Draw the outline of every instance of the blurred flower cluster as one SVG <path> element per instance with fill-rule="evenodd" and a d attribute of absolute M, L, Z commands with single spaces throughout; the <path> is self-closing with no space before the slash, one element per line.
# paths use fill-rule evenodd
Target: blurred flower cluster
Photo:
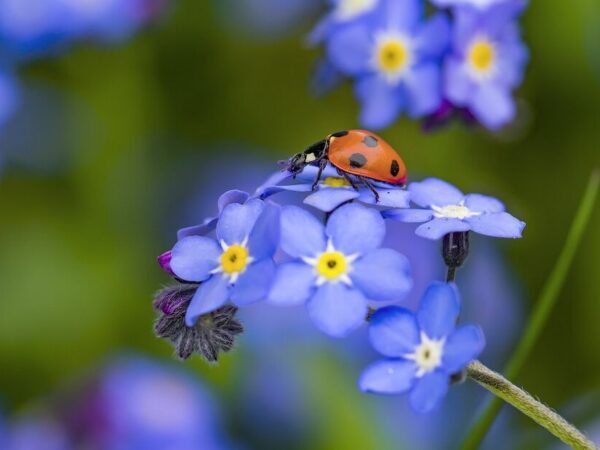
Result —
<path fill-rule="evenodd" d="M 94 375 L 85 378 L 74 387 L 59 392 L 20 413 L 6 423 L 0 423 L 0 447 L 4 450 L 67 450 L 84 449 L 119 450 L 191 450 L 195 449 L 212 450 L 222 450 L 235 448 L 223 432 L 220 421 L 220 411 L 211 393 L 199 380 L 178 369 L 143 357 L 130 355 L 119 357 L 98 369 Z"/>
<path fill-rule="evenodd" d="M 409 184 L 408 189 L 383 183 L 372 186 L 374 190 L 360 187 L 361 180 L 347 174 L 342 175 L 332 166 L 325 167 L 321 179 L 314 183 L 317 168 L 309 165 L 296 177 L 287 170 L 274 174 L 252 194 L 234 190 L 224 193 L 218 200 L 218 215 L 205 220 L 199 225 L 180 230 L 174 247 L 159 257 L 159 263 L 166 272 L 180 283 L 157 292 L 155 305 L 161 316 L 156 325 L 157 335 L 173 342 L 180 357 L 185 358 L 196 352 L 211 361 L 232 347 L 234 336 L 243 330 L 236 317 L 237 309 L 226 305 L 229 301 L 239 308 L 264 300 L 269 304 L 283 306 L 305 305 L 311 320 L 323 332 L 332 337 L 345 337 L 365 323 L 369 323 L 371 346 L 390 359 L 367 369 L 360 381 L 361 390 L 382 393 L 399 393 L 413 390 L 411 403 L 416 411 L 430 411 L 444 397 L 450 380 L 483 351 L 484 336 L 477 325 L 455 327 L 461 306 L 455 283 L 432 283 L 426 292 L 416 313 L 403 308 L 385 306 L 404 299 L 413 287 L 413 273 L 408 259 L 398 250 L 384 246 L 389 221 L 424 222 L 415 230 L 418 236 L 434 240 L 444 237 L 444 261 L 453 270 L 462 265 L 468 252 L 468 231 L 503 238 L 520 238 L 525 224 L 507 213 L 499 200 L 479 194 L 466 195 L 444 181 L 431 178 Z M 275 195 L 284 192 L 305 193 L 304 203 L 317 210 L 317 214 L 296 205 L 275 203 Z M 462 237 L 459 252 L 446 242 L 449 236 Z M 207 357 L 206 347 L 216 350 Z"/>
<path fill-rule="evenodd" d="M 528 56 L 527 49 L 521 40 L 518 19 L 526 5 L 525 0 L 431 0 L 433 13 L 427 15 L 425 0 L 333 0 L 331 10 L 314 29 L 309 38 L 311 43 L 323 47 L 325 55 L 316 74 L 316 83 L 322 85 L 324 90 L 337 79 L 349 78 L 353 81 L 355 94 L 361 106 L 360 123 L 367 128 L 375 129 L 388 127 L 404 114 L 413 119 L 424 119 L 425 128 L 437 127 L 457 115 L 469 122 L 475 121 L 491 130 L 499 129 L 511 121 L 516 115 L 514 91 L 521 83 Z"/>
<path fill-rule="evenodd" d="M 75 44 L 84 41 L 92 41 L 106 43 L 113 43 L 125 40 L 164 11 L 167 0 L 0 0 L 0 127 L 4 124 L 18 106 L 19 95 L 19 85 L 16 74 L 21 66 L 33 60 L 59 54 Z"/>

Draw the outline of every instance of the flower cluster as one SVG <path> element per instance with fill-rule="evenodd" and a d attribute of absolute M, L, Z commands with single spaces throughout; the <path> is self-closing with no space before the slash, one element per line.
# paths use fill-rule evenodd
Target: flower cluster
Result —
<path fill-rule="evenodd" d="M 317 84 L 329 84 L 333 74 L 353 79 L 356 96 L 361 105 L 360 123 L 367 128 L 382 128 L 390 126 L 403 112 L 412 118 L 425 118 L 428 126 L 443 122 L 457 113 L 470 120 L 475 120 L 488 129 L 497 130 L 515 118 L 516 110 L 512 91 L 520 85 L 528 56 L 527 49 L 521 41 L 517 20 L 525 7 L 525 0 L 431 0 L 436 11 L 426 18 L 424 0 L 334 0 L 332 10 L 316 27 L 310 36 L 310 42 L 324 46 L 325 55 L 317 75 Z"/>
<path fill-rule="evenodd" d="M 243 329 L 234 316 L 238 308 L 261 301 L 278 306 L 305 304 L 308 314 L 318 329 L 333 337 L 345 337 L 362 325 L 369 324 L 372 347 L 388 358 L 369 367 L 362 375 L 359 385 L 363 391 L 383 393 L 410 392 L 411 404 L 416 411 L 428 411 L 440 403 L 452 378 L 483 351 L 483 334 L 477 326 L 457 326 L 460 304 L 456 286 L 452 283 L 433 282 L 415 313 L 393 304 L 401 302 L 413 287 L 413 276 L 409 261 L 399 250 L 383 246 L 389 220 L 420 224 L 415 235 L 433 240 L 444 238 L 444 260 L 452 272 L 460 266 L 468 254 L 468 235 L 470 231 L 494 237 L 519 238 L 525 224 L 507 213 L 499 200 L 479 194 L 464 194 L 443 180 L 430 178 L 401 187 L 378 182 L 373 185 L 375 192 L 360 186 L 359 180 L 328 165 L 323 171 L 321 180 L 315 183 L 315 167 L 307 166 L 299 175 L 286 171 L 273 175 L 251 195 L 240 191 L 227 191 L 218 200 L 218 215 L 208 218 L 199 225 L 179 230 L 177 244 L 158 258 L 160 266 L 180 284 L 159 291 L 154 305 L 162 314 L 156 325 L 157 335 L 173 342 L 180 357 L 187 358 L 195 351 L 211 362 L 233 347 L 233 337 Z M 275 202 L 282 192 L 304 195 L 303 203 L 313 209 Z"/>

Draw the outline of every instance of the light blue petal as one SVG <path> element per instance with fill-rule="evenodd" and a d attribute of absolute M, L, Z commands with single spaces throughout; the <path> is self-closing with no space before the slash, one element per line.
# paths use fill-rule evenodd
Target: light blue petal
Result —
<path fill-rule="evenodd" d="M 426 22 L 426 23 L 417 34 L 416 41 L 417 50 L 421 56 L 429 58 L 437 58 L 444 54 L 450 43 L 450 24 L 446 15 L 442 13 L 439 13 Z"/>
<path fill-rule="evenodd" d="M 475 90 L 470 104 L 471 110 L 477 119 L 487 128 L 493 130 L 497 130 L 511 121 L 514 117 L 516 113 L 516 108 L 514 100 L 508 90 L 494 85 L 490 83 L 486 83 Z"/>
<path fill-rule="evenodd" d="M 465 219 L 470 225 L 471 230 L 478 233 L 489 236 L 503 238 L 518 238 L 522 237 L 522 232 L 526 224 L 508 213 L 504 212 L 499 213 L 488 213 L 466 219 Z"/>
<path fill-rule="evenodd" d="M 418 413 L 425 413 L 429 412 L 437 407 L 447 394 L 449 383 L 448 376 L 442 372 L 438 371 L 434 371 L 427 374 L 417 380 L 409 396 L 409 402 L 413 410 Z"/>
<path fill-rule="evenodd" d="M 449 57 L 446 61 L 444 68 L 444 94 L 451 102 L 458 106 L 466 106 L 471 98 L 473 92 L 476 88 L 474 83 L 464 68 L 464 62 L 460 59 L 453 57 Z"/>
<path fill-rule="evenodd" d="M 311 194 L 304 199 L 304 203 L 314 207 L 324 212 L 330 212 L 342 204 L 348 201 L 359 197 L 360 194 L 352 188 L 346 188 L 342 187 L 338 188 L 328 187 L 320 187 L 317 191 Z"/>
<path fill-rule="evenodd" d="M 181 240 L 186 237 L 193 236 L 200 236 L 205 235 L 209 233 L 215 229 L 218 221 L 218 217 L 211 217 L 206 219 L 202 224 L 183 228 L 177 231 L 177 239 Z"/>
<path fill-rule="evenodd" d="M 344 337 L 365 322 L 368 309 L 366 299 L 358 290 L 349 288 L 341 283 L 327 283 L 319 287 L 313 297 L 307 302 L 307 307 L 310 317 L 318 328 L 325 333 L 334 337 Z"/>
<path fill-rule="evenodd" d="M 227 279 L 221 274 L 216 274 L 207 281 L 201 284 L 194 295 L 186 312 L 185 320 L 188 327 L 192 327 L 200 316 L 218 308 L 227 302 L 229 295 L 230 287 Z"/>
<path fill-rule="evenodd" d="M 382 212 L 382 217 L 389 219 L 407 223 L 418 223 L 428 221 L 433 218 L 433 211 L 429 209 L 398 209 L 396 210 L 391 210 Z"/>
<path fill-rule="evenodd" d="M 359 201 L 367 204 L 390 208 L 407 208 L 410 204 L 410 196 L 407 190 L 397 188 L 377 188 L 379 195 L 379 202 L 375 202 L 375 197 L 369 189 L 361 188 L 359 191 L 360 195 L 358 198 Z"/>
<path fill-rule="evenodd" d="M 270 259 L 266 259 L 251 264 L 239 277 L 232 289 L 230 298 L 232 302 L 239 306 L 242 306 L 266 299 L 272 284 L 275 273 L 275 263 Z"/>
<path fill-rule="evenodd" d="M 448 233 L 455 232 L 468 231 L 473 228 L 467 221 L 456 219 L 436 218 L 419 226 L 415 231 L 418 236 L 429 239 L 436 240 L 441 238 Z"/>
<path fill-rule="evenodd" d="M 361 104 L 361 111 L 359 121 L 361 125 L 369 129 L 379 129 L 384 128 L 392 124 L 398 117 L 401 113 L 406 103 L 406 97 L 402 86 L 392 86 L 384 79 L 377 75 L 370 75 L 360 78 L 355 84 L 355 92 L 357 97 Z"/>
<path fill-rule="evenodd" d="M 457 289 L 454 283 L 448 283 L 434 282 L 427 288 L 417 312 L 417 320 L 422 331 L 431 339 L 439 339 L 447 337 L 454 329 L 460 310 L 460 302 Z"/>
<path fill-rule="evenodd" d="M 448 337 L 443 350 L 442 365 L 447 374 L 451 375 L 460 371 L 466 365 L 477 358 L 482 352 L 485 345 L 485 340 L 483 332 L 479 326 L 471 325 L 465 325 L 458 328 Z"/>
<path fill-rule="evenodd" d="M 282 192 L 312 192 L 312 183 L 302 184 L 296 184 L 284 185 L 272 186 L 266 187 L 261 191 L 260 198 L 264 200 L 273 195 Z"/>
<path fill-rule="evenodd" d="M 424 3 L 418 0 L 404 0 L 400 1 L 396 0 L 383 0 L 382 10 L 382 14 L 385 18 L 387 29 L 405 33 L 406 34 L 412 34 L 412 33 L 418 25 L 423 15 L 424 11 L 423 7 Z"/>
<path fill-rule="evenodd" d="M 247 192 L 239 190 L 229 190 L 224 193 L 219 197 L 218 202 L 218 209 L 220 213 L 228 205 L 232 203 L 236 203 L 243 204 L 248 200 L 249 196 Z"/>
<path fill-rule="evenodd" d="M 442 102 L 442 84 L 440 71 L 438 65 L 434 63 L 428 63 L 417 66 L 413 69 L 406 80 L 406 91 L 408 107 L 408 112 L 411 117 L 416 118 L 429 114 L 436 110 Z"/>
<path fill-rule="evenodd" d="M 286 206 L 282 208 L 281 217 L 281 247 L 284 252 L 293 257 L 299 258 L 304 257 L 315 257 L 326 249 L 326 239 L 323 226 L 314 215 L 298 207 L 292 206 Z"/>
<path fill-rule="evenodd" d="M 256 259 L 271 258 L 275 252 L 279 243 L 280 235 L 280 207 L 273 203 L 265 203 L 263 211 L 256 221 L 249 236 L 248 244 L 250 255 Z"/>
<path fill-rule="evenodd" d="M 335 249 L 347 255 L 357 254 L 363 254 L 380 246 L 385 236 L 385 222 L 378 211 L 358 204 L 348 204 L 341 207 L 332 214 L 327 223 L 326 228 L 326 234 L 332 241 Z"/>
<path fill-rule="evenodd" d="M 221 254 L 221 249 L 215 240 L 202 236 L 189 236 L 177 242 L 172 251 L 170 265 L 171 269 L 179 279 L 189 281 L 200 282 L 205 280 L 210 277 L 210 272 L 217 267 L 219 258 Z"/>
<path fill-rule="evenodd" d="M 400 394 L 406 392 L 413 386 L 415 379 L 414 377 L 416 370 L 415 366 L 413 362 L 400 359 L 388 359 L 375 362 L 370 365 L 364 370 L 359 379 L 359 387 L 361 391 L 366 392 L 382 394 Z"/>
<path fill-rule="evenodd" d="M 290 262 L 278 266 L 273 283 L 267 300 L 273 304 L 283 306 L 290 306 L 303 303 L 310 297 L 315 287 L 316 279 L 314 268 L 304 263 L 296 262 Z"/>
<path fill-rule="evenodd" d="M 264 201 L 257 199 L 252 199 L 244 204 L 233 203 L 226 206 L 222 212 L 216 230 L 217 238 L 224 241 L 229 245 L 242 243 L 248 237 L 256 221 L 264 209 Z"/>
<path fill-rule="evenodd" d="M 391 249 L 377 249 L 366 254 L 354 262 L 350 276 L 353 282 L 365 295 L 368 299 L 382 301 L 401 300 L 411 289 L 413 285 L 409 261 L 403 254 Z"/>
<path fill-rule="evenodd" d="M 430 207 L 433 205 L 439 206 L 454 205 L 459 204 L 464 198 L 463 193 L 451 184 L 436 178 L 428 178 L 422 181 L 410 183 L 408 187 L 412 202 L 422 207 Z"/>
<path fill-rule="evenodd" d="M 503 203 L 495 198 L 479 194 L 468 194 L 465 198 L 465 206 L 467 207 L 472 211 L 477 212 L 496 213 L 506 211 Z"/>
<path fill-rule="evenodd" d="M 293 174 L 287 170 L 281 170 L 274 173 L 270 176 L 256 189 L 255 193 L 255 197 L 264 198 L 270 196 L 267 192 L 269 189 L 292 177 Z"/>
<path fill-rule="evenodd" d="M 311 185 L 312 185 L 318 174 L 318 167 L 310 165 L 308 165 L 295 178 L 300 181 L 304 181 Z M 332 165 L 328 163 L 322 173 L 321 179 L 324 179 L 328 177 L 338 177 L 340 176 L 336 168 Z"/>
<path fill-rule="evenodd" d="M 335 68 L 346 75 L 356 75 L 364 72 L 368 69 L 373 45 L 371 35 L 368 28 L 361 24 L 340 28 L 328 41 L 326 47 L 327 57 Z"/>
<path fill-rule="evenodd" d="M 414 352 L 415 347 L 420 344 L 420 334 L 419 329 L 415 315 L 407 309 L 395 306 L 391 306 L 380 309 L 374 313 L 370 321 L 369 328 L 369 336 L 370 342 L 374 349 L 385 356 L 392 357 L 400 357 Z"/>

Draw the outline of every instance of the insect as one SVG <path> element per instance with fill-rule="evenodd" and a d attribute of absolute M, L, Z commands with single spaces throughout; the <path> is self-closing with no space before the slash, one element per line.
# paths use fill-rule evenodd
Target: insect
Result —
<path fill-rule="evenodd" d="M 326 166 L 330 163 L 337 168 L 338 173 L 342 176 L 357 190 L 356 184 L 352 177 L 367 186 L 373 193 L 377 202 L 379 201 L 379 195 L 372 182 L 373 180 L 395 185 L 405 186 L 407 175 L 405 164 L 396 151 L 380 137 L 366 130 L 350 130 L 337 132 L 329 135 L 324 139 L 312 145 L 302 152 L 283 162 L 285 168 L 295 175 L 301 172 L 308 165 L 318 166 L 318 173 L 312 187 L 314 191 Z"/>

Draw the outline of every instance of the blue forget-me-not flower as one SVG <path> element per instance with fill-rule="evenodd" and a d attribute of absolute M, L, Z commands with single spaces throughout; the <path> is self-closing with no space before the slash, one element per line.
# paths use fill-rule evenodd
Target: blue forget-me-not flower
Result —
<path fill-rule="evenodd" d="M 369 335 L 372 346 L 386 358 L 372 364 L 365 369 L 359 380 L 360 390 L 382 394 L 398 394 L 409 392 L 409 400 L 412 408 L 418 412 L 427 412 L 435 408 L 446 395 L 451 377 L 480 354 L 485 344 L 484 336 L 480 328 L 474 325 L 455 326 L 461 308 L 456 285 L 436 282 L 427 289 L 417 313 L 395 306 L 386 307 L 375 312 L 371 319 Z"/>
<path fill-rule="evenodd" d="M 298 207 L 290 206 L 283 207 L 281 215 L 281 249 L 295 260 L 280 265 L 268 298 L 271 303 L 282 305 L 291 305 L 306 302 L 309 314 L 317 326 L 327 334 L 338 337 L 344 336 L 364 322 L 367 314 L 368 300 L 383 301 L 399 300 L 411 289 L 412 282 L 408 260 L 396 250 L 379 248 L 385 236 L 385 223 L 379 212 L 357 204 L 349 204 L 341 207 L 332 213 L 325 226 L 320 223 L 315 216 Z"/>

